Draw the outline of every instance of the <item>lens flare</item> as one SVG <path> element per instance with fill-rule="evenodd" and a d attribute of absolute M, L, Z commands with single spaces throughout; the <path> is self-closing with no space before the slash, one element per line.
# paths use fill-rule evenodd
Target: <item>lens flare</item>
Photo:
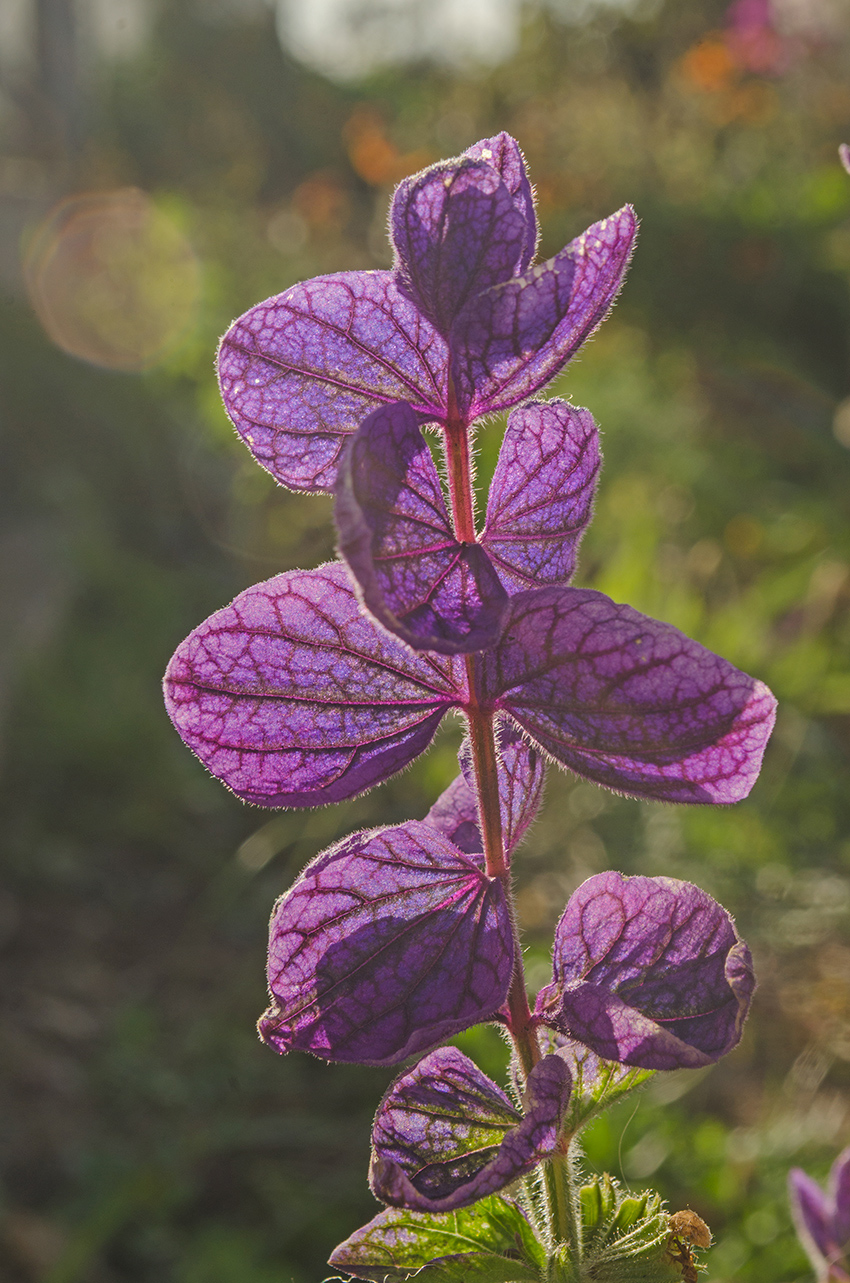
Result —
<path fill-rule="evenodd" d="M 37 229 L 24 256 L 24 277 L 30 301 L 51 340 L 67 353 L 103 368 L 137 372 L 155 365 L 170 353 L 194 323 L 200 295 L 200 267 L 193 249 L 178 227 L 145 193 L 134 187 L 104 192 L 82 194 L 64 199 L 54 207 Z"/>

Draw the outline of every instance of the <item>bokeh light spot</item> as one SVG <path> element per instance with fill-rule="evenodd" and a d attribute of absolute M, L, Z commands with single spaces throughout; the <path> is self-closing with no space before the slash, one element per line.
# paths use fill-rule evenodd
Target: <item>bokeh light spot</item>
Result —
<path fill-rule="evenodd" d="M 850 397 L 842 400 L 836 408 L 833 419 L 833 433 L 837 441 L 846 448 L 850 448 Z"/>
<path fill-rule="evenodd" d="M 140 189 L 129 188 L 68 197 L 55 206 L 35 231 L 24 258 L 24 277 L 30 301 L 51 340 L 67 353 L 101 367 L 135 372 L 151 367 L 168 355 L 190 328 L 196 316 L 200 293 L 200 267 L 191 245 L 172 220 Z"/>
<path fill-rule="evenodd" d="M 692 88 L 709 93 L 715 92 L 728 88 L 736 69 L 724 37 L 712 33 L 690 48 L 682 58 L 680 64 L 681 71 L 686 81 Z"/>
<path fill-rule="evenodd" d="M 726 525 L 724 533 L 724 541 L 728 549 L 733 555 L 744 558 L 753 557 L 762 544 L 763 536 L 763 528 L 757 520 L 745 514 L 740 514 L 731 519 Z"/>

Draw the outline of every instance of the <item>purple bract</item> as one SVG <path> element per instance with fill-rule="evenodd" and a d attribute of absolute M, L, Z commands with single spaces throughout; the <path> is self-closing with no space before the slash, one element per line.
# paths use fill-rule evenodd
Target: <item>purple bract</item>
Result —
<path fill-rule="evenodd" d="M 469 303 L 486 290 L 520 274 L 527 264 L 528 242 L 536 240 L 536 221 L 532 206 L 520 209 L 497 168 L 485 160 L 466 157 L 441 163 L 401 182 L 395 193 L 390 214 L 390 232 L 395 251 L 394 277 L 402 294 L 411 300 L 443 336 L 449 337 L 454 323 Z"/>
<path fill-rule="evenodd" d="M 601 463 L 597 428 L 590 413 L 557 399 L 547 402 L 531 402 L 511 412 L 489 494 L 486 523 L 482 541 L 509 592 L 567 583 L 574 572 L 580 542 L 592 514 L 597 476 Z"/>
<path fill-rule="evenodd" d="M 484 291 L 459 317 L 453 329 L 451 372 L 458 410 L 469 419 L 509 407 L 534 395 L 563 367 L 604 319 L 619 292 L 634 246 L 638 223 L 631 207 L 627 206 L 591 227 L 550 260 L 533 266 L 520 276 Z"/>
<path fill-rule="evenodd" d="M 537 240 L 537 224 L 523 158 L 514 140 L 502 134 L 476 144 L 463 155 L 404 181 L 392 202 L 392 235 L 396 258 L 393 271 L 339 273 L 300 284 L 250 310 L 224 335 L 219 354 L 219 377 L 227 412 L 257 460 L 284 484 L 298 490 L 331 489 L 344 441 L 374 409 L 391 402 L 407 401 L 420 421 L 467 427 L 476 416 L 515 405 L 548 382 L 601 322 L 618 294 L 634 244 L 637 222 L 630 206 L 586 231 L 549 262 L 530 267 Z"/>
<path fill-rule="evenodd" d="M 508 597 L 493 565 L 480 544 L 457 541 L 442 493 L 439 475 L 412 408 L 403 402 L 372 412 L 349 441 L 341 461 L 337 483 L 336 517 L 341 550 L 362 592 L 365 605 L 382 624 L 413 647 L 448 653 L 481 650 L 497 642 Z"/>
<path fill-rule="evenodd" d="M 245 800 L 269 806 L 311 806 L 350 797 L 401 769 L 427 747 L 445 711 L 463 700 L 464 676 L 455 659 L 416 653 L 375 625 L 360 607 L 344 565 L 335 564 L 310 571 L 292 571 L 249 589 L 203 624 L 177 650 L 165 676 L 167 709 L 182 736 L 207 767 Z"/>
<path fill-rule="evenodd" d="M 801 1169 L 795 1168 L 789 1172 L 789 1195 L 795 1228 L 816 1272 L 818 1283 L 850 1283 L 850 1149 L 846 1149 L 837 1158 L 831 1170 L 826 1191 Z"/>
<path fill-rule="evenodd" d="M 469 678 L 460 658 L 411 650 L 363 613 L 344 566 L 331 564 L 312 571 L 293 571 L 251 588 L 200 626 L 176 651 L 165 678 L 166 706 L 183 738 L 209 769 L 245 800 L 269 806 L 311 806 L 350 797 L 393 775 L 427 747 L 445 711 L 470 708 Z M 635 796 L 687 802 L 734 802 L 748 794 L 774 720 L 775 701 L 767 688 L 669 626 L 614 603 L 598 592 L 569 588 L 529 590 L 511 599 L 500 644 L 482 653 L 475 707 L 489 714 L 506 713 L 553 759 L 608 787 Z"/>
<path fill-rule="evenodd" d="M 746 796 L 754 783 L 775 717 L 775 699 L 767 688 L 667 624 L 656 621 L 593 590 L 554 587 L 512 597 L 500 644 L 482 662 L 482 701 L 506 711 L 554 759 L 598 783 L 627 794 L 679 802 L 735 802 Z"/>
<path fill-rule="evenodd" d="M 429 824 L 413 821 L 395 827 L 355 834 L 314 859 L 275 907 L 271 922 L 268 973 L 273 1005 L 260 1021 L 260 1035 L 278 1051 L 305 1050 L 329 1060 L 376 1064 L 396 1063 L 496 1014 L 506 997 L 514 966 L 514 939 L 504 885 Z"/>
<path fill-rule="evenodd" d="M 607 1060 L 649 1069 L 697 1068 L 712 1063 L 737 1046 L 755 985 L 749 950 L 737 935 L 730 915 L 711 897 L 692 884 L 668 878 L 628 877 L 609 871 L 586 880 L 572 896 L 556 929 L 553 982 L 538 993 L 536 1011 L 543 1021 Z"/>
<path fill-rule="evenodd" d="M 432 1053 L 392 1085 L 378 1109 L 373 1129 L 373 1152 L 369 1181 L 376 1196 L 387 1204 L 425 1211 L 442 1212 L 469 1205 L 515 1180 L 557 1149 L 561 1121 L 569 1099 L 571 1080 L 566 1063 L 555 1055 L 542 1058 L 527 1077 L 523 1113 L 519 1112 L 504 1093 L 460 1051 L 446 1047 Z"/>
<path fill-rule="evenodd" d="M 314 859 L 277 905 L 271 920 L 268 974 L 273 1005 L 259 1023 L 261 1036 L 279 1051 L 306 1049 L 326 1059 L 392 1063 L 496 1014 L 506 996 L 514 965 L 514 943 L 504 885 L 485 875 L 475 796 L 462 772 L 436 802 L 425 820 L 353 835 Z M 498 728 L 504 770 L 500 780 L 502 813 L 508 859 L 540 805 L 544 770 L 538 754 L 507 726 Z M 463 743 L 460 758 L 467 767 L 468 744 Z"/>
<path fill-rule="evenodd" d="M 496 739 L 500 757 L 499 786 L 502 829 L 506 856 L 509 860 L 534 818 L 540 803 L 545 775 L 545 765 L 539 752 L 523 740 L 516 727 L 501 721 L 496 726 Z M 425 820 L 447 836 L 464 851 L 479 853 L 483 851 L 483 844 L 478 825 L 478 811 L 470 743 L 466 738 L 460 747 L 459 758 L 462 772 L 435 802 Z"/>
<path fill-rule="evenodd" d="M 560 401 L 531 403 L 511 413 L 489 496 L 487 522 L 480 543 L 457 539 L 444 499 L 439 475 L 412 407 L 403 401 L 373 412 L 347 442 L 338 472 L 336 514 L 341 549 L 369 610 L 383 626 L 416 648 L 448 653 L 480 651 L 497 643 L 501 634 L 509 592 L 567 582 L 574 571 L 579 544 L 591 514 L 600 459 L 597 429 L 590 414 Z"/>
<path fill-rule="evenodd" d="M 292 489 L 335 491 L 340 561 L 310 570 L 293 570 L 248 589 L 198 627 L 176 650 L 165 677 L 166 704 L 176 728 L 207 768 L 243 799 L 267 807 L 304 807 L 345 800 L 391 777 L 423 753 L 447 712 L 467 719 L 459 773 L 422 820 L 353 834 L 315 858 L 274 908 L 267 969 L 272 1003 L 258 1027 L 277 1051 L 305 1050 L 327 1060 L 387 1065 L 430 1053 L 391 1087 L 376 1116 L 371 1181 L 379 1199 L 438 1219 L 430 1226 L 386 1212 L 343 1246 L 344 1267 L 381 1279 L 385 1251 L 421 1267 L 420 1245 L 449 1210 L 457 1217 L 565 1148 L 588 1118 L 656 1070 L 707 1065 L 737 1045 L 754 986 L 749 954 L 726 911 L 697 887 L 670 879 L 599 874 L 575 891 L 557 927 L 553 979 L 529 1011 L 510 892 L 510 862 L 539 806 L 547 758 L 622 794 L 670 802 L 735 803 L 752 788 L 774 720 L 775 702 L 767 688 L 670 626 L 570 582 L 593 506 L 601 460 L 597 428 L 589 412 L 561 400 L 531 400 L 602 321 L 621 285 L 635 239 L 636 219 L 630 206 L 591 227 L 546 263 L 533 264 L 538 232 L 531 189 L 518 145 L 503 133 L 402 182 L 391 210 L 392 271 L 341 273 L 297 285 L 247 312 L 222 339 L 218 370 L 227 409 L 256 459 Z M 506 1024 L 517 1046 L 516 1105 L 460 1052 L 437 1044 L 484 1020 Z M 481 529 L 476 521 L 469 437 L 478 416 L 511 408 Z M 510 1255 L 474 1252 L 483 1280 L 528 1277 Z"/>
<path fill-rule="evenodd" d="M 267 806 L 309 806 L 349 798 L 398 772 L 426 748 L 444 713 L 454 708 L 480 723 L 501 715 L 548 756 L 586 777 L 627 795 L 679 802 L 735 802 L 750 792 L 773 723 L 775 702 L 767 688 L 667 625 L 568 583 L 592 508 L 601 456 L 591 414 L 561 401 L 526 403 L 510 415 L 480 537 L 475 528 L 465 432 L 476 416 L 524 400 L 554 375 L 606 313 L 622 281 L 637 226 L 629 208 L 592 227 L 547 264 L 530 265 L 538 231 L 524 162 L 515 141 L 501 134 L 400 184 L 392 208 L 393 272 L 348 273 L 301 284 L 247 313 L 222 341 L 220 368 L 226 404 L 257 457 L 283 482 L 297 488 L 336 488 L 340 547 L 347 564 L 291 572 L 248 590 L 198 628 L 177 651 L 166 674 L 166 701 L 176 727 L 206 766 L 243 799 Z M 429 422 L 443 428 L 448 495 L 421 428 Z"/>

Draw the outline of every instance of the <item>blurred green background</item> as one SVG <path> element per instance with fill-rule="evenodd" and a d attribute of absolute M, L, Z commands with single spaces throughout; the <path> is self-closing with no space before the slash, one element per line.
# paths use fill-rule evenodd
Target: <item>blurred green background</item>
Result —
<path fill-rule="evenodd" d="M 786 1283 L 811 1277 L 791 1231 L 783 1187 L 791 1163 L 822 1177 L 850 1134 L 850 299 L 850 178 L 837 163 L 837 144 L 850 138 L 850 8 L 846 0 L 638 1 L 390 0 L 267 4 L 254 0 L 5 0 L 0 1 L 0 826 L 1 841 L 0 1278 L 9 1283 L 304 1283 L 323 1278 L 329 1250 L 377 1211 L 365 1184 L 370 1120 L 389 1073 L 276 1055 L 258 1043 L 253 1024 L 265 1005 L 264 946 L 270 905 L 312 855 L 350 828 L 421 816 L 454 774 L 459 725 L 449 725 L 413 771 L 354 802 L 311 813 L 266 813 L 240 805 L 182 748 L 161 707 L 159 677 L 176 642 L 242 588 L 287 567 L 315 565 L 334 553 L 330 501 L 279 490 L 236 440 L 220 406 L 212 369 L 216 341 L 231 319 L 257 301 L 318 272 L 387 266 L 386 207 L 395 180 L 504 127 L 520 139 L 538 189 L 544 256 L 628 199 L 644 223 L 622 302 L 555 390 L 592 410 L 602 428 L 605 460 L 595 521 L 582 549 L 580 580 L 680 627 L 774 687 L 782 709 L 762 776 L 750 799 L 730 810 L 638 804 L 551 771 L 545 808 L 515 867 L 532 984 L 545 983 L 550 932 L 573 886 L 602 868 L 692 878 L 728 905 L 753 948 L 761 983 L 742 1047 L 710 1073 L 662 1075 L 587 1133 L 588 1162 L 700 1213 L 716 1233 L 708 1279 Z M 505 1059 L 499 1036 L 484 1028 L 462 1040 L 495 1073 Z M 481 485 L 496 461 L 498 423 L 480 435 Z"/>

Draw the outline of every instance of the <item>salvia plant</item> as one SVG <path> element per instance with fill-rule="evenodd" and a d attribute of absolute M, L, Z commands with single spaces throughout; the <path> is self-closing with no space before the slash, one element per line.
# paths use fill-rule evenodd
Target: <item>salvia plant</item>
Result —
<path fill-rule="evenodd" d="M 247 590 L 195 630 L 173 656 L 164 683 L 174 725 L 205 766 L 240 798 L 266 807 L 309 807 L 347 799 L 391 777 L 421 754 L 450 710 L 466 721 L 458 776 L 422 819 L 353 834 L 314 858 L 272 912 L 268 971 L 271 1005 L 258 1024 L 262 1039 L 279 1052 L 305 1051 L 329 1061 L 405 1066 L 377 1108 L 369 1180 L 385 1209 L 332 1253 L 331 1266 L 359 1279 L 397 1281 L 423 1271 L 432 1281 L 660 1280 L 696 1277 L 693 1249 L 708 1246 L 708 1227 L 689 1210 L 668 1215 L 656 1194 L 631 1195 L 608 1177 L 583 1178 L 577 1140 L 586 1122 L 655 1072 L 707 1066 L 737 1045 L 755 985 L 750 955 L 729 914 L 700 888 L 677 879 L 602 873 L 581 884 L 566 906 L 555 933 L 552 978 L 530 1006 L 511 890 L 511 863 L 538 807 L 549 761 L 622 794 L 665 802 L 730 804 L 746 796 L 757 775 L 776 706 L 769 689 L 670 626 L 569 582 L 592 509 L 601 455 L 590 412 L 539 394 L 604 319 L 620 289 L 637 233 L 630 206 L 595 224 L 548 261 L 535 263 L 538 225 L 523 157 L 515 141 L 503 133 L 400 183 L 390 209 L 393 270 L 338 273 L 296 285 L 236 320 L 220 345 L 219 376 L 227 411 L 255 458 L 286 488 L 335 493 L 340 560 L 282 574 Z M 447 1040 L 482 1021 L 501 1025 L 513 1048 L 506 1091 Z M 511 407 L 482 525 L 475 513 L 471 452 L 476 423 Z"/>

